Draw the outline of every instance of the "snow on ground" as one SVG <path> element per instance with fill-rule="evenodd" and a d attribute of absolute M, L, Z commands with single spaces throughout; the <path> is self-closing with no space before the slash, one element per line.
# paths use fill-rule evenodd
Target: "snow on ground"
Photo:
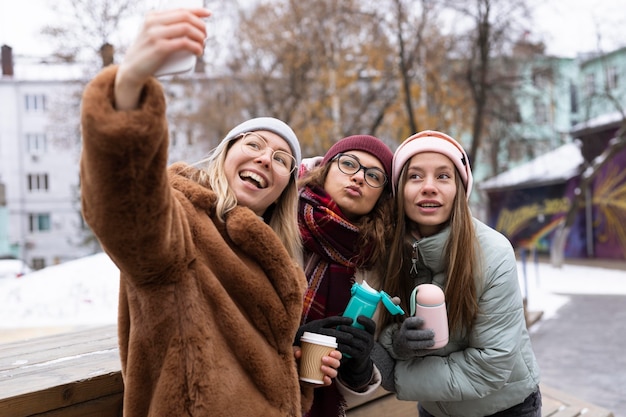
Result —
<path fill-rule="evenodd" d="M 626 271 L 614 269 L 566 264 L 559 268 L 553 267 L 548 263 L 526 262 L 527 263 L 518 262 L 518 272 L 522 294 L 527 300 L 527 306 L 530 311 L 543 311 L 542 321 L 548 319 L 557 313 L 558 309 L 570 301 L 568 295 L 579 294 L 606 295 L 626 295 Z"/>
<path fill-rule="evenodd" d="M 36 271 L 15 279 L 0 279 L 0 332 L 25 328 L 68 328 L 82 326 L 96 326 L 116 323 L 119 276 L 119 271 L 106 254 L 101 253 Z M 548 264 L 529 261 L 524 264 L 518 261 L 518 267 L 521 291 L 528 303 L 528 309 L 532 311 L 543 311 L 543 320 L 550 319 L 569 299 L 568 294 L 626 294 L 626 271 L 565 264 L 562 268 L 555 268 Z"/>
<path fill-rule="evenodd" d="M 119 284 L 119 271 L 107 255 L 101 253 L 32 272 L 15 279 L 0 279 L 0 329 L 11 329 L 41 327 L 58 327 L 107 324 L 116 323 L 117 304 Z"/>

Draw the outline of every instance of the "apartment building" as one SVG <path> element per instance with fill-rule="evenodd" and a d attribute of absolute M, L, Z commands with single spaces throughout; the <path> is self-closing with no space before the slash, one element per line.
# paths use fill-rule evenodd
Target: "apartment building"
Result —
<path fill-rule="evenodd" d="M 2 47 L 2 75 L 0 79 L 0 188 L 4 187 L 4 197 L 0 199 L 0 256 L 21 258 L 33 268 L 38 269 L 88 255 L 101 250 L 82 218 L 80 209 L 79 162 L 81 146 L 80 127 L 80 98 L 85 85 L 102 66 L 97 65 L 73 64 L 15 55 L 9 45 Z M 211 84 L 211 96 L 228 97 L 228 83 L 208 79 L 201 62 L 192 75 L 162 79 L 168 102 L 168 119 L 170 126 L 170 162 L 178 161 L 195 162 L 203 158 L 230 128 L 228 119 L 208 122 L 206 98 L 207 83 Z M 102 64 L 112 63 L 107 58 L 113 52 L 103 47 Z M 235 120 L 245 118 L 234 115 Z"/>
<path fill-rule="evenodd" d="M 0 80 L 0 181 L 4 186 L 5 216 L 5 234 L 9 251 L 8 255 L 23 259 L 34 268 L 40 268 L 83 256 L 93 252 L 92 248 L 81 245 L 80 238 L 84 225 L 81 218 L 78 191 L 78 161 L 80 145 L 79 116 L 80 92 L 87 76 L 78 65 L 52 63 L 37 59 L 24 57 L 14 58 L 11 47 L 4 45 L 2 49 L 2 76 Z"/>

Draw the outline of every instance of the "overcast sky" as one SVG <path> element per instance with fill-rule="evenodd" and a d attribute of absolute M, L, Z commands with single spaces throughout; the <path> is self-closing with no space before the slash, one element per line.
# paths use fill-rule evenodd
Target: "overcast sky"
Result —
<path fill-rule="evenodd" d="M 598 50 L 598 34 L 602 35 L 600 47 L 604 51 L 609 51 L 626 45 L 626 6 L 622 0 L 528 0 L 530 4 L 535 4 L 535 27 L 531 28 L 531 37 L 535 40 L 541 37 L 545 40 L 548 54 L 565 57 L 573 57 L 578 53 Z M 48 5 L 55 0 L 0 0 L 0 44 L 6 44 L 12 47 L 16 55 L 46 55 L 46 41 L 39 34 L 40 29 L 49 22 L 51 15 Z M 130 42 L 134 36 L 134 33 L 128 35 L 126 41 Z M 163 0 L 149 0 L 154 2 Z"/>

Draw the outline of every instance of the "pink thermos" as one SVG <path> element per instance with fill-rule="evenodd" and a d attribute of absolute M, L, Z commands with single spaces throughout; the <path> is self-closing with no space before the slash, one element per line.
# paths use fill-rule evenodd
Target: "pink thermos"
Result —
<path fill-rule="evenodd" d="M 414 288 L 410 298 L 411 316 L 418 316 L 424 320 L 424 329 L 433 329 L 435 336 L 435 344 L 429 349 L 437 349 L 443 347 L 448 343 L 449 337 L 447 313 L 444 293 L 437 285 L 431 284 L 421 284 Z"/>

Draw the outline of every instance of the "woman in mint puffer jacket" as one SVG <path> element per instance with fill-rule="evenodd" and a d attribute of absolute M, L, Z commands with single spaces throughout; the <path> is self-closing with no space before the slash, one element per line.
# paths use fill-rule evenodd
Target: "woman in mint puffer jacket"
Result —
<path fill-rule="evenodd" d="M 517 264 L 511 244 L 503 235 L 472 217 L 467 201 L 472 190 L 472 173 L 466 153 L 456 140 L 440 132 L 424 131 L 411 136 L 399 146 L 394 155 L 392 180 L 398 209 L 405 215 L 398 216 L 388 270 L 382 289 L 390 294 L 400 294 L 404 311 L 409 311 L 409 297 L 414 287 L 427 282 L 439 286 L 445 294 L 450 334 L 448 345 L 434 350 L 434 335 L 419 316 L 397 318 L 384 313 L 380 324 L 383 329 L 380 342 L 394 361 L 374 359 L 383 376 L 383 386 L 392 391 L 402 400 L 418 401 L 419 417 L 465 416 L 541 416 L 541 396 L 539 388 L 539 371 L 526 327 L 523 303 L 517 273 Z"/>

